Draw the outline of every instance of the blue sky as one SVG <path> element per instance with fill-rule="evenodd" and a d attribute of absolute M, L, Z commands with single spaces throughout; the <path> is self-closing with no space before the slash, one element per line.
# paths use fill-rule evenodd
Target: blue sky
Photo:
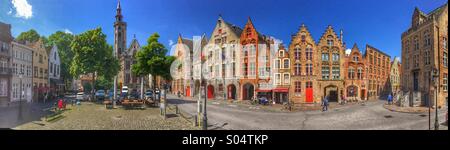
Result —
<path fill-rule="evenodd" d="M 356 42 L 362 51 L 367 43 L 382 50 L 392 56 L 400 56 L 401 40 L 400 36 L 410 25 L 412 13 L 416 6 L 427 13 L 447 2 L 447 0 L 298 0 L 294 1 L 282 0 L 157 0 L 121 0 L 125 20 L 128 24 L 128 41 L 130 41 L 135 33 L 142 46 L 146 44 L 146 40 L 152 33 L 157 32 L 161 35 L 160 41 L 170 49 L 169 43 L 176 40 L 179 33 L 188 38 L 206 33 L 209 37 L 220 13 L 226 21 L 243 27 L 250 15 L 255 26 L 259 32 L 281 39 L 288 46 L 291 35 L 296 33 L 302 22 L 306 25 L 316 40 L 322 35 L 328 25 L 332 25 L 338 33 L 340 29 L 344 29 L 344 39 L 349 48 Z M 0 21 L 12 24 L 13 37 L 32 28 L 36 29 L 41 35 L 47 36 L 59 30 L 78 34 L 84 31 L 101 26 L 108 37 L 108 42 L 112 44 L 113 40 L 113 25 L 117 0 L 0 0 Z"/>

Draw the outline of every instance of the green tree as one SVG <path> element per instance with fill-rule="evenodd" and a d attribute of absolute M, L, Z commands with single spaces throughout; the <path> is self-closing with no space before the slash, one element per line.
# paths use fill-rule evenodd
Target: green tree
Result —
<path fill-rule="evenodd" d="M 36 30 L 32 29 L 31 30 L 24 32 L 20 33 L 18 37 L 16 39 L 17 41 L 26 42 L 24 41 L 34 42 L 38 41 L 41 36 L 39 34 Z"/>
<path fill-rule="evenodd" d="M 103 76 L 98 76 L 96 85 L 96 89 L 103 89 L 105 90 L 112 89 L 113 85 L 113 79 L 107 79 Z"/>
<path fill-rule="evenodd" d="M 70 64 L 71 66 L 73 56 L 74 56 L 70 46 L 71 43 L 74 38 L 74 35 L 60 31 L 57 31 L 49 36 L 47 42 L 46 41 L 46 46 L 53 47 L 51 46 L 56 45 L 58 47 L 58 51 L 61 63 L 61 71 L 60 69 L 61 78 L 65 83 L 67 85 L 71 85 L 71 80 L 72 82 L 73 77 L 70 73 Z"/>
<path fill-rule="evenodd" d="M 75 36 L 71 44 L 71 48 L 73 52 L 73 57 L 72 62 L 70 68 L 70 74 L 73 76 L 78 76 L 81 74 L 87 74 L 92 73 L 92 87 L 95 87 L 96 77 L 103 77 L 108 80 L 109 80 L 119 73 L 120 66 L 118 60 L 113 56 L 112 51 L 113 53 L 112 46 L 108 45 L 106 39 L 106 35 L 103 33 L 101 27 L 96 29 L 87 31 L 79 35 Z M 94 93 L 92 91 L 92 97 L 94 97 Z"/>
<path fill-rule="evenodd" d="M 132 70 L 134 74 L 141 76 L 152 74 L 153 78 L 154 78 L 153 81 L 156 81 L 156 76 L 161 76 L 165 78 L 169 78 L 170 76 L 170 65 L 175 59 L 171 57 L 167 57 L 165 56 L 168 50 L 166 49 L 164 45 L 159 42 L 158 40 L 160 36 L 156 33 L 152 34 L 147 41 L 147 45 L 143 46 L 141 50 L 137 52 L 137 53 L 135 57 L 137 63 L 132 66 Z M 153 82 L 153 87 L 155 87 L 157 83 Z M 169 66 L 168 62 L 170 62 Z"/>

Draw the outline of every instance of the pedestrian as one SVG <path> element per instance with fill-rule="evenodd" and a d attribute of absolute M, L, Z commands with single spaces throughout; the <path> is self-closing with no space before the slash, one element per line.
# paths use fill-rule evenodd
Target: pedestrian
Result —
<path fill-rule="evenodd" d="M 392 102 L 393 98 L 392 94 L 389 94 L 387 99 L 388 101 L 388 105 L 392 105 Z"/>
<path fill-rule="evenodd" d="M 58 101 L 58 109 L 61 110 L 62 110 L 63 106 L 63 101 L 64 100 L 60 99 Z"/>
<path fill-rule="evenodd" d="M 323 112 L 328 111 L 328 96 L 325 96 L 322 102 L 322 111 L 325 111 Z"/>

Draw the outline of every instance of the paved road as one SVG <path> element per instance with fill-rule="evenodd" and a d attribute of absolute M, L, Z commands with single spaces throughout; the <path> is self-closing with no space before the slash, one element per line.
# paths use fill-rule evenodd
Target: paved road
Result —
<path fill-rule="evenodd" d="M 207 109 L 208 113 L 209 124 L 212 125 L 209 129 L 222 129 L 245 130 L 249 129 L 262 130 L 270 129 L 271 130 L 322 130 L 428 130 L 428 113 L 418 114 L 392 112 L 382 107 L 384 102 L 380 101 L 375 102 L 370 102 L 364 105 L 354 105 L 331 110 L 327 112 L 316 111 L 294 112 L 290 113 L 274 112 L 265 112 L 250 110 L 243 110 L 229 106 L 209 104 Z M 182 110 L 192 114 L 196 114 L 197 108 L 197 103 L 189 100 L 180 100 L 171 94 L 168 98 L 170 103 L 177 103 Z M 439 116 L 442 122 L 445 118 L 445 113 L 442 109 Z M 448 126 L 441 126 L 441 129 L 448 130 Z M 434 114 L 431 118 L 434 119 Z"/>

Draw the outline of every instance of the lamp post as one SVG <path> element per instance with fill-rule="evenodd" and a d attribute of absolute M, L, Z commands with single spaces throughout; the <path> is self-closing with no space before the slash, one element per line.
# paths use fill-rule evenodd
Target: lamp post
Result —
<path fill-rule="evenodd" d="M 23 94 L 22 88 L 22 84 L 23 72 L 20 72 L 19 75 L 20 82 L 20 86 L 19 91 L 20 91 L 19 95 L 20 93 L 19 98 L 19 120 L 21 121 L 23 119 L 22 108 L 22 92 Z"/>
<path fill-rule="evenodd" d="M 438 69 L 434 68 L 433 69 L 433 74 L 432 78 L 433 76 L 434 86 L 434 91 L 435 113 L 435 130 L 439 130 L 438 112 L 438 92 L 437 92 L 439 85 L 438 86 L 439 80 L 438 82 L 439 78 L 439 73 Z"/>

